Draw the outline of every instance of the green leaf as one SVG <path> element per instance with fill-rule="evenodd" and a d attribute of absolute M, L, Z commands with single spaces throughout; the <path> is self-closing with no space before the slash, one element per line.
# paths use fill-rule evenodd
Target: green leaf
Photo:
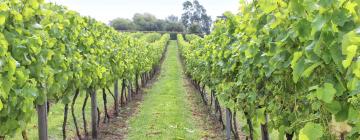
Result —
<path fill-rule="evenodd" d="M 6 15 L 2 13 L 0 13 L 0 25 L 4 25 L 4 24 L 6 21 Z"/>
<path fill-rule="evenodd" d="M 305 7 L 304 7 L 302 2 L 300 2 L 297 0 L 290 0 L 289 6 L 290 10 L 291 10 L 295 13 L 299 15 L 304 15 L 305 13 Z"/>
<path fill-rule="evenodd" d="M 20 22 L 24 21 L 23 20 L 23 17 L 20 13 L 13 11 L 13 13 L 12 13 L 14 17 L 15 21 Z"/>
<path fill-rule="evenodd" d="M 353 108 L 354 107 L 349 107 L 348 118 L 347 120 L 355 122 L 359 120 L 360 116 L 360 112 Z"/>
<path fill-rule="evenodd" d="M 299 36 L 304 37 L 309 37 L 310 32 L 311 34 L 311 29 L 309 28 L 311 25 L 312 24 L 308 21 L 304 19 L 301 20 L 297 22 L 299 23 L 296 24 L 296 28 L 299 35 Z"/>
<path fill-rule="evenodd" d="M 332 15 L 331 20 L 336 24 L 342 26 L 344 25 L 346 21 L 348 21 L 346 10 L 342 9 L 337 9 L 337 11 L 336 9 Z"/>
<path fill-rule="evenodd" d="M 6 39 L 2 33 L 0 33 L 0 56 L 4 56 L 8 50 L 8 43 Z"/>
<path fill-rule="evenodd" d="M 312 122 L 308 122 L 300 131 L 299 136 L 299 140 L 316 140 L 322 137 L 323 135 L 323 127 L 319 124 L 314 123 Z"/>
<path fill-rule="evenodd" d="M 264 13 L 268 14 L 269 13 L 276 9 L 277 7 L 276 1 L 272 0 L 259 0 L 258 3 L 260 5 L 260 9 L 264 11 Z"/>
<path fill-rule="evenodd" d="M 300 78 L 302 73 L 304 72 L 305 64 L 305 59 L 303 58 L 301 59 L 300 60 L 300 61 L 294 65 L 293 71 L 292 75 L 293 73 L 293 80 L 296 84 Z"/>
<path fill-rule="evenodd" d="M 68 96 L 64 96 L 62 99 L 62 103 L 64 104 L 68 104 L 72 101 L 71 100 Z"/>
<path fill-rule="evenodd" d="M 326 83 L 325 82 L 324 87 L 318 88 L 316 92 L 316 95 L 318 99 L 326 103 L 331 103 L 336 93 L 336 89 L 334 87 L 331 83 Z"/>
<path fill-rule="evenodd" d="M 326 17 L 322 15 L 318 14 L 315 18 L 312 24 L 312 33 L 315 33 L 316 31 L 320 31 L 326 23 L 327 21 Z"/>
<path fill-rule="evenodd" d="M 37 9 L 39 6 L 39 2 L 36 0 L 30 0 L 31 7 L 35 9 Z"/>
<path fill-rule="evenodd" d="M 334 0 L 320 0 L 319 3 L 322 7 L 329 7 L 334 4 Z"/>
<path fill-rule="evenodd" d="M 349 111 L 349 104 L 345 103 L 342 103 L 341 109 L 342 108 L 335 116 L 336 121 L 346 121 L 348 119 Z"/>
<path fill-rule="evenodd" d="M 16 79 L 16 83 L 19 85 L 22 85 L 26 83 L 28 78 L 28 73 L 29 73 L 26 69 L 22 67 L 23 68 L 16 69 L 15 75 Z"/>
<path fill-rule="evenodd" d="M 12 58 L 11 57 L 8 61 L 8 66 L 7 64 L 8 70 L 9 75 L 14 75 L 15 74 L 16 66 L 16 60 L 15 60 Z"/>
<path fill-rule="evenodd" d="M 343 66 L 341 64 L 341 62 L 343 59 L 341 52 L 341 48 L 337 45 L 330 45 L 329 49 L 330 51 L 331 56 L 333 60 L 338 67 L 339 67 Z"/>
<path fill-rule="evenodd" d="M 23 93 L 22 93 L 24 97 L 30 98 L 37 97 L 40 95 L 39 90 L 33 85 L 26 84 L 23 89 Z"/>
<path fill-rule="evenodd" d="M 322 62 L 318 62 L 318 63 L 313 64 L 307 68 L 305 70 L 302 74 L 302 77 L 308 78 L 312 73 L 314 69 L 318 67 L 321 63 Z"/>
<path fill-rule="evenodd" d="M 1 3 L 0 6 L 0 11 L 5 11 L 9 10 L 9 8 L 7 4 L 8 3 Z"/>
<path fill-rule="evenodd" d="M 348 2 L 346 2 L 345 7 L 351 14 L 356 14 L 356 8 L 355 8 L 357 5 L 357 3 L 350 1 Z"/>
<path fill-rule="evenodd" d="M 291 62 L 291 65 L 295 65 L 298 60 L 299 60 L 303 53 L 301 52 L 295 52 L 293 58 Z"/>
<path fill-rule="evenodd" d="M 1 100 L 0 101 L 0 112 L 3 108 L 3 104 Z"/>
<path fill-rule="evenodd" d="M 315 10 L 318 10 L 320 8 L 317 3 L 317 1 L 313 0 L 305 0 L 302 2 L 304 5 L 304 7 L 307 12 L 311 12 Z"/>
<path fill-rule="evenodd" d="M 342 43 L 342 51 L 343 55 L 347 55 L 348 51 L 348 47 L 352 45 L 356 45 L 359 46 L 360 44 L 360 36 L 354 31 L 352 31 L 343 36 Z"/>
<path fill-rule="evenodd" d="M 336 101 L 332 101 L 331 103 L 325 103 L 324 106 L 327 110 L 333 114 L 334 114 L 338 113 L 341 109 L 341 105 L 340 102 Z"/>
<path fill-rule="evenodd" d="M 259 123 L 264 124 L 266 122 L 265 113 L 265 108 L 260 108 L 262 109 L 257 109 L 256 111 L 258 118 Z"/>
<path fill-rule="evenodd" d="M 349 45 L 351 46 L 347 46 L 346 51 L 347 52 L 343 52 L 346 56 L 346 57 L 345 61 L 344 59 L 342 63 L 344 68 L 346 68 L 350 66 L 354 57 L 355 57 L 357 49 L 358 49 L 358 46 L 354 45 Z"/>
<path fill-rule="evenodd" d="M 355 67 L 353 70 L 354 75 L 358 78 L 360 78 L 360 60 L 357 60 Z"/>
<path fill-rule="evenodd" d="M 23 11 L 23 15 L 24 19 L 28 20 L 30 18 L 33 16 L 35 11 L 33 9 L 29 8 L 25 8 Z"/>
<path fill-rule="evenodd" d="M 293 71 L 292 73 L 293 75 L 293 80 L 296 84 L 304 70 L 305 60 L 304 58 L 300 59 L 303 54 L 302 52 L 295 52 L 293 58 L 291 62 L 291 67 Z"/>

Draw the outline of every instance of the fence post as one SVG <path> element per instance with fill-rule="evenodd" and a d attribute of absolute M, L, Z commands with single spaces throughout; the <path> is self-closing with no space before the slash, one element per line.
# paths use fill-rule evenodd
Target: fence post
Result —
<path fill-rule="evenodd" d="M 45 102 L 41 105 L 36 105 L 38 117 L 38 130 L 39 140 L 46 140 L 48 139 L 47 124 L 47 104 L 45 99 Z"/>
<path fill-rule="evenodd" d="M 231 138 L 231 116 L 230 118 L 231 114 L 230 109 L 228 108 L 226 108 L 226 140 L 230 140 Z"/>
<path fill-rule="evenodd" d="M 97 138 L 97 112 L 98 114 L 97 109 L 96 93 L 96 89 L 95 88 L 91 88 L 90 90 L 91 94 L 91 116 L 92 132 L 92 139 L 96 140 Z"/>
<path fill-rule="evenodd" d="M 114 100 L 115 104 L 115 115 L 118 115 L 119 108 L 118 95 L 118 80 L 115 80 L 114 87 L 114 92 L 115 102 Z"/>

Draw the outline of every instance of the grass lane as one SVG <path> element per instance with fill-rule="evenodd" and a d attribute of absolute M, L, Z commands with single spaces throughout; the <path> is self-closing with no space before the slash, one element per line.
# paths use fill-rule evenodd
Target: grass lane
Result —
<path fill-rule="evenodd" d="M 178 57 L 178 53 L 176 41 L 170 41 L 166 58 L 161 69 L 161 74 L 157 82 L 154 83 L 151 88 L 145 91 L 144 100 L 140 106 L 139 111 L 130 121 L 128 139 L 134 140 L 145 139 L 152 139 L 156 140 L 163 139 L 201 139 L 200 133 L 200 129 L 196 128 L 195 121 L 192 116 L 190 106 L 186 97 L 186 90 L 185 90 L 181 65 Z"/>

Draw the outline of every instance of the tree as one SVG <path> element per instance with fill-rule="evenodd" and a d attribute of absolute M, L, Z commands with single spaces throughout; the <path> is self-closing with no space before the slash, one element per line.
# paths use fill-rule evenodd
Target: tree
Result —
<path fill-rule="evenodd" d="M 210 29 L 212 22 L 211 17 L 207 15 L 206 10 L 197 0 L 196 0 L 191 1 L 193 2 L 187 1 L 183 3 L 183 7 L 184 13 L 182 14 L 181 21 L 185 27 L 188 33 L 198 33 L 200 30 L 200 34 L 208 34 L 210 33 Z"/>
<path fill-rule="evenodd" d="M 161 19 L 157 19 L 154 15 L 147 13 L 139 14 L 141 13 L 137 13 L 133 16 L 132 20 L 120 18 L 116 18 L 116 19 L 110 21 L 109 25 L 113 27 L 117 30 L 126 30 L 147 31 L 159 31 L 184 32 L 185 28 L 181 21 L 180 22 L 178 17 L 173 15 L 168 16 L 165 20 Z"/>
<path fill-rule="evenodd" d="M 166 28 L 167 22 L 165 20 L 159 19 L 155 22 L 156 26 L 156 31 L 165 31 L 165 26 Z"/>
<path fill-rule="evenodd" d="M 117 30 L 134 30 L 135 28 L 135 26 L 131 20 L 122 18 L 118 18 L 111 20 L 109 24 L 111 26 Z"/>
<path fill-rule="evenodd" d="M 166 22 L 165 26 L 165 30 L 168 31 L 183 32 L 185 28 L 183 24 L 180 22 L 178 17 L 173 15 L 168 16 L 165 20 Z"/>
<path fill-rule="evenodd" d="M 183 23 L 177 22 L 168 22 L 165 27 L 165 31 L 170 31 L 175 32 L 173 31 L 178 32 L 184 32 L 185 28 L 182 24 Z"/>
<path fill-rule="evenodd" d="M 198 23 L 194 23 L 193 25 L 192 23 L 188 29 L 189 32 L 195 34 L 202 34 L 201 24 L 200 26 Z"/>
<path fill-rule="evenodd" d="M 157 23 L 157 18 L 153 15 L 148 13 L 140 14 L 141 13 L 136 13 L 133 18 L 133 23 L 135 24 L 137 29 L 141 31 L 157 31 L 158 29 L 157 25 L 156 21 Z"/>
<path fill-rule="evenodd" d="M 178 17 L 174 15 L 171 15 L 167 17 L 166 18 L 165 20 L 169 22 L 179 22 L 179 18 Z"/>
<path fill-rule="evenodd" d="M 192 15 L 193 7 L 192 3 L 189 1 L 187 1 L 183 3 L 183 7 L 184 13 L 182 15 L 181 20 L 186 29 L 188 29 L 191 23 L 190 18 L 191 20 Z"/>

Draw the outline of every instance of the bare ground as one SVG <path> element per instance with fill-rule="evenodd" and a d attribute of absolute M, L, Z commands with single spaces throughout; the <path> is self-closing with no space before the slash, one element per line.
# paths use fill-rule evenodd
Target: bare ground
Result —
<path fill-rule="evenodd" d="M 204 105 L 198 92 L 195 88 L 187 78 L 184 78 L 184 82 L 187 92 L 187 97 L 191 104 L 191 108 L 192 114 L 195 119 L 197 123 L 196 125 L 203 129 L 202 135 L 202 139 L 205 140 L 221 140 L 225 138 L 221 125 L 211 113 L 209 107 Z"/>
<path fill-rule="evenodd" d="M 140 90 L 139 93 L 132 97 L 132 100 L 123 106 L 120 107 L 120 111 L 118 116 L 112 116 L 110 122 L 111 123 L 104 124 L 100 126 L 99 131 L 100 129 L 99 139 L 104 140 L 121 140 L 126 138 L 128 133 L 128 126 L 130 118 L 136 114 L 139 110 L 139 106 L 142 102 L 143 100 L 144 90 L 151 87 L 152 86 L 154 82 L 156 82 L 158 78 L 158 74 L 156 74 L 155 78 L 154 78 L 147 83 L 145 87 Z"/>

